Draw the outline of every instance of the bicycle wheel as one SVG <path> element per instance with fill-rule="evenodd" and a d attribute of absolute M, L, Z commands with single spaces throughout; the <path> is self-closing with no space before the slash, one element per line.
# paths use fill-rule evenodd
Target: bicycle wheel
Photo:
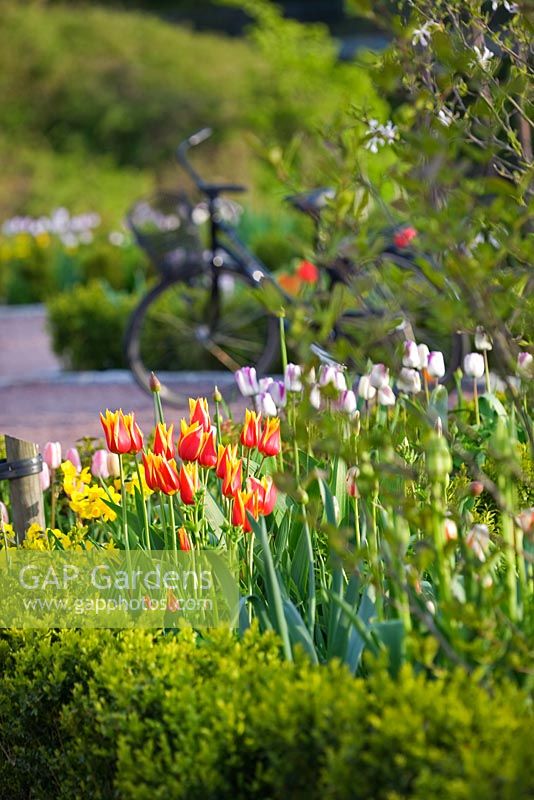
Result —
<path fill-rule="evenodd" d="M 410 258 L 394 253 L 384 253 L 373 268 L 375 275 L 370 269 L 362 273 L 344 275 L 345 282 L 358 300 L 359 308 L 344 312 L 335 325 L 335 337 L 339 342 L 340 357 L 354 366 L 362 367 L 369 358 L 394 362 L 400 358 L 404 341 L 413 340 L 426 343 L 431 350 L 441 350 L 444 354 L 447 370 L 441 382 L 446 383 L 450 382 L 457 367 L 461 365 L 468 343 L 466 334 L 447 330 L 446 317 L 442 307 L 429 303 L 429 282 L 417 263 Z M 443 306 L 447 301 L 444 292 L 441 299 Z"/>
<path fill-rule="evenodd" d="M 274 361 L 278 347 L 278 321 L 268 313 L 262 304 L 259 291 L 246 277 L 221 267 L 214 276 L 210 270 L 204 270 L 185 281 L 165 280 L 153 287 L 133 312 L 125 335 L 125 348 L 127 363 L 140 386 L 150 392 L 150 373 L 156 372 L 162 385 L 162 398 L 172 405 L 183 405 L 183 398 L 177 392 L 177 384 L 185 371 L 234 371 L 245 365 L 255 366 L 258 373 L 264 373 Z"/>

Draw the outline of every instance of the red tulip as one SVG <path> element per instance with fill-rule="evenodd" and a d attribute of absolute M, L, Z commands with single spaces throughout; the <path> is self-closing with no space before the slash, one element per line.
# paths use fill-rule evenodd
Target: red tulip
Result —
<path fill-rule="evenodd" d="M 302 260 L 298 265 L 296 274 L 303 282 L 313 284 L 317 283 L 319 279 L 319 271 L 317 267 L 311 262 L 306 260 Z"/>
<path fill-rule="evenodd" d="M 208 402 L 206 398 L 198 398 L 195 400 L 189 398 L 190 418 L 190 424 L 197 422 L 200 424 L 204 432 L 209 432 L 211 428 L 211 422 L 209 413 Z"/>
<path fill-rule="evenodd" d="M 277 497 L 277 490 L 271 477 L 269 476 L 264 476 L 259 480 L 252 476 L 247 479 L 247 490 L 255 492 L 258 496 L 258 506 L 260 514 L 266 516 L 272 512 L 276 503 Z"/>
<path fill-rule="evenodd" d="M 237 445 L 230 445 L 224 446 L 219 443 L 218 448 L 216 471 L 216 476 L 221 479 L 223 479 L 227 470 L 228 461 L 232 459 L 235 460 L 237 457 Z"/>
<path fill-rule="evenodd" d="M 163 456 L 150 452 L 141 454 L 145 471 L 145 480 L 150 489 L 154 491 L 161 491 L 166 494 L 171 495 L 177 492 L 180 487 L 179 478 L 174 461 L 169 461 Z"/>
<path fill-rule="evenodd" d="M 229 497 L 233 496 L 241 489 L 242 483 L 242 459 L 230 459 L 227 463 L 226 473 L 223 477 L 222 492 L 225 497 Z"/>
<path fill-rule="evenodd" d="M 411 241 L 417 236 L 417 232 L 415 228 L 408 226 L 395 233 L 393 239 L 395 246 L 400 248 L 404 248 L 408 247 Z"/>
<path fill-rule="evenodd" d="M 280 418 L 268 418 L 265 422 L 258 448 L 261 453 L 266 456 L 274 456 L 279 454 L 281 449 L 280 424 Z"/>
<path fill-rule="evenodd" d="M 115 412 L 107 410 L 105 415 L 99 414 L 104 431 L 107 446 L 110 451 L 117 454 L 136 453 L 142 449 L 143 445 L 143 435 L 139 427 L 135 421 L 135 417 L 134 413 L 124 415 L 121 409 Z"/>
<path fill-rule="evenodd" d="M 258 446 L 260 434 L 260 429 L 261 415 L 257 415 L 256 412 L 246 409 L 245 414 L 245 421 L 240 438 L 241 444 L 249 448 L 253 448 Z"/>
<path fill-rule="evenodd" d="M 180 494 L 183 503 L 187 505 L 195 505 L 195 493 L 199 490 L 198 465 L 195 461 L 191 463 L 182 464 L 179 475 Z"/>
<path fill-rule="evenodd" d="M 165 423 L 158 423 L 156 427 L 153 449 L 154 453 L 165 456 L 166 459 L 173 459 L 175 454 L 175 449 L 172 436 L 173 437 L 174 426 L 172 423 L 168 429 Z"/>
<path fill-rule="evenodd" d="M 178 530 L 178 537 L 180 549 L 182 551 L 191 551 L 191 542 L 188 533 L 184 527 L 180 527 Z"/>
<path fill-rule="evenodd" d="M 195 461 L 198 457 L 202 443 L 203 428 L 198 421 L 188 425 L 185 419 L 181 419 L 181 434 L 178 443 L 178 453 L 181 459 L 187 461 Z"/>
<path fill-rule="evenodd" d="M 257 492 L 251 491 L 243 491 L 239 490 L 234 497 L 232 507 L 232 525 L 243 527 L 245 532 L 250 532 L 252 528 L 246 512 L 251 513 L 254 519 L 258 519 L 259 513 L 258 500 L 258 496 Z"/>
<path fill-rule="evenodd" d="M 200 450 L 198 457 L 198 462 L 200 466 L 210 468 L 215 467 L 217 463 L 216 440 L 216 430 L 212 427 L 209 432 L 203 432 Z"/>

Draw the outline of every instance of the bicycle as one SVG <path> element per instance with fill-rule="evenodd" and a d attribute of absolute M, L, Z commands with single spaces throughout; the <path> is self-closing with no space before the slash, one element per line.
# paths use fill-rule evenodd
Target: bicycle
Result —
<path fill-rule="evenodd" d="M 279 351 L 279 320 L 268 312 L 262 301 L 261 287 L 268 282 L 280 295 L 281 305 L 293 303 L 294 299 L 285 292 L 268 269 L 240 240 L 233 225 L 226 219 L 228 207 L 220 194 L 246 192 L 246 187 L 236 184 L 206 182 L 194 169 L 187 156 L 189 149 L 202 143 L 212 134 L 211 128 L 204 128 L 183 141 L 177 149 L 177 159 L 208 203 L 204 210 L 192 206 L 185 194 L 160 193 L 150 200 L 137 202 L 126 217 L 137 242 L 151 260 L 160 278 L 141 300 L 130 318 L 125 335 L 125 358 L 137 382 L 145 391 L 150 391 L 151 374 L 156 371 L 161 383 L 161 397 L 171 405 L 181 405 L 182 401 L 172 385 L 180 370 L 196 370 L 201 363 L 209 369 L 223 368 L 232 372 L 245 365 L 253 365 L 260 375 L 268 370 Z M 345 312 L 331 333 L 332 337 L 350 338 L 351 325 L 360 325 L 371 316 L 381 316 L 383 309 L 367 304 L 359 297 L 360 308 Z M 329 189 L 318 189 L 286 198 L 291 205 L 318 223 L 322 209 L 328 201 Z M 339 257 L 324 267 L 328 277 L 327 295 L 337 283 L 347 284 L 353 267 L 350 261 Z M 388 245 L 382 254 L 404 269 L 415 270 L 414 261 Z M 414 338 L 413 328 L 403 316 L 388 336 Z M 201 222 L 208 222 L 208 241 L 203 244 L 199 232 Z M 461 355 L 458 351 L 448 373 L 460 363 Z"/>

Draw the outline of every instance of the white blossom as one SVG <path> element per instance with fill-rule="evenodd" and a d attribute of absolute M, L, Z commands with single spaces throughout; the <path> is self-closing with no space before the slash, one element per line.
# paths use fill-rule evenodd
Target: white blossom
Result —
<path fill-rule="evenodd" d="M 486 70 L 488 69 L 490 60 L 494 57 L 494 53 L 490 50 L 484 45 L 482 49 L 476 46 L 473 48 L 475 52 L 478 64 L 482 69 Z"/>

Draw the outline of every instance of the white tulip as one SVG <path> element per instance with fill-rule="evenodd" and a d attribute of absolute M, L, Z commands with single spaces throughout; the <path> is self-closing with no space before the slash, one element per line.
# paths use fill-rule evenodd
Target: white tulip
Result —
<path fill-rule="evenodd" d="M 484 374 L 485 369 L 483 356 L 478 353 L 468 353 L 464 359 L 464 374 L 475 379 L 481 378 Z"/>
<path fill-rule="evenodd" d="M 427 372 L 431 377 L 439 379 L 445 375 L 445 366 L 443 354 L 439 351 L 433 351 L 428 354 Z"/>
<path fill-rule="evenodd" d="M 416 369 L 412 369 L 405 367 L 401 371 L 397 380 L 397 386 L 398 390 L 406 394 L 418 394 L 421 390 L 421 381 L 420 376 Z"/>

